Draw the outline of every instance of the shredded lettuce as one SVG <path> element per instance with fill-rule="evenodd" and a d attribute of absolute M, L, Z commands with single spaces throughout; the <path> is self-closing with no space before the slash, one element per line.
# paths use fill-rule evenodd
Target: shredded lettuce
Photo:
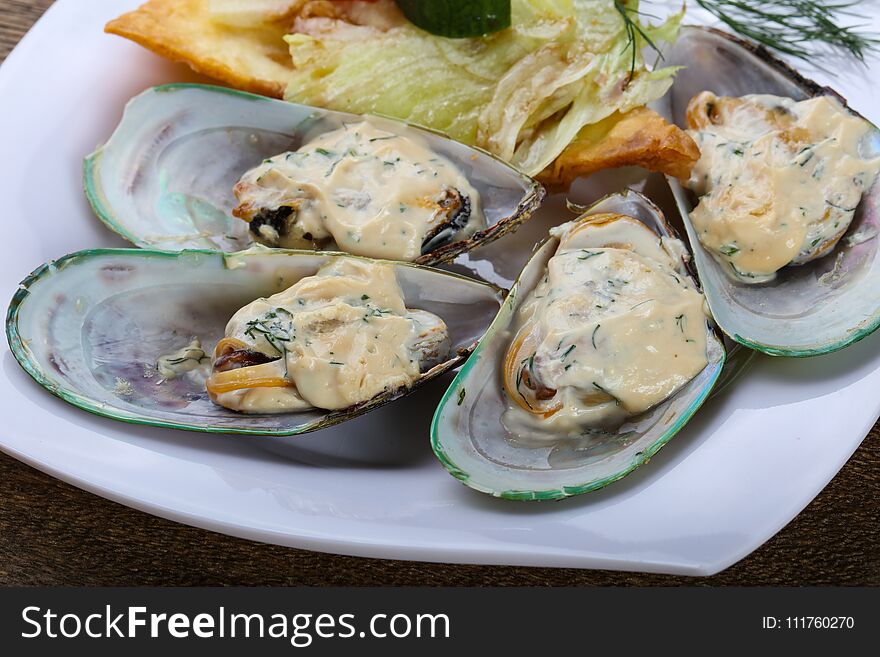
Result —
<path fill-rule="evenodd" d="M 547 167 L 583 129 L 616 113 L 622 113 L 663 96 L 671 85 L 675 68 L 648 69 L 641 56 L 644 38 L 636 33 L 635 44 L 629 42 L 625 25 L 612 0 L 512 0 L 512 28 L 479 39 L 448 39 L 427 34 L 400 18 L 379 26 L 330 18 L 297 20 L 295 33 L 286 37 L 295 68 L 285 95 L 288 100 L 352 112 L 385 114 L 440 130 L 461 141 L 485 148 L 532 176 Z M 683 14 L 676 14 L 660 25 L 641 25 L 651 41 L 673 41 Z M 639 21 L 638 2 L 625 2 L 631 20 Z M 637 48 L 635 68 L 631 73 L 633 47 Z"/>

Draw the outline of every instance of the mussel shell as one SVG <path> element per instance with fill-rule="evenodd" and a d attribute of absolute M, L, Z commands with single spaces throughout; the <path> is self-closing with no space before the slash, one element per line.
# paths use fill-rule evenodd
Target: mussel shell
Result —
<path fill-rule="evenodd" d="M 159 383 L 161 377 L 154 370 L 157 358 L 187 345 L 196 336 L 209 355 L 233 313 L 254 299 L 271 295 L 314 273 L 332 258 L 353 257 L 342 254 L 260 249 L 234 254 L 205 251 L 163 252 L 132 249 L 97 249 L 72 254 L 38 268 L 21 285 L 10 305 L 7 317 L 7 338 L 16 360 L 41 386 L 68 402 L 93 413 L 126 422 L 207 432 L 278 436 L 300 434 L 336 424 L 401 397 L 427 381 L 463 363 L 496 314 L 505 295 L 499 288 L 451 273 L 406 263 L 393 262 L 408 307 L 430 311 L 445 319 L 453 346 L 447 359 L 424 374 L 412 388 L 390 391 L 353 408 L 333 412 L 320 410 L 280 415 L 243 415 L 215 405 L 209 400 L 202 380 L 187 375 Z"/>
<path fill-rule="evenodd" d="M 554 500 L 595 490 L 621 478 L 646 462 L 684 426 L 706 399 L 718 379 L 725 361 L 725 349 L 707 322 L 707 347 L 710 362 L 703 371 L 671 398 L 640 416 L 624 423 L 616 432 L 598 433 L 579 440 L 561 439 L 555 444 L 538 446 L 517 445 L 500 420 L 507 405 L 501 382 L 501 362 L 510 339 L 510 328 L 519 304 L 538 283 L 558 245 L 557 238 L 548 238 L 538 249 L 523 271 L 484 338 L 447 390 L 433 418 L 431 440 L 435 454 L 449 473 L 471 488 L 498 497 L 516 500 Z M 628 215 L 640 220 L 659 235 L 675 236 L 659 209 L 638 193 L 629 190 L 605 198 L 587 210 L 584 216 L 608 212 Z"/>
<path fill-rule="evenodd" d="M 84 187 L 93 210 L 108 227 L 139 247 L 167 250 L 207 249 L 231 252 L 246 248 L 252 240 L 245 222 L 230 215 L 236 202 L 232 187 L 246 171 L 270 157 L 297 148 L 318 135 L 364 118 L 356 115 L 289 103 L 243 92 L 208 85 L 174 84 L 151 88 L 129 101 L 122 120 L 109 141 L 84 161 Z M 436 132 L 386 118 L 372 117 L 379 126 L 397 134 L 416 134 L 426 140 L 433 150 L 454 162 L 479 193 L 487 227 L 466 239 L 437 245 L 415 260 L 420 264 L 436 264 L 453 260 L 459 254 L 500 237 L 529 217 L 546 195 L 542 186 L 492 155 L 454 141 Z"/>
<path fill-rule="evenodd" d="M 783 268 L 771 283 L 752 285 L 732 280 L 699 241 L 687 215 L 696 204 L 693 195 L 685 191 L 676 180 L 669 180 L 687 231 L 702 286 L 713 315 L 720 329 L 734 340 L 750 348 L 772 355 L 801 357 L 833 352 L 865 337 L 880 326 L 880 264 L 877 235 L 880 231 L 879 180 L 865 194 L 847 233 L 831 254 L 806 264 Z M 820 95 L 832 95 L 845 104 L 844 99 L 834 91 L 805 78 L 761 48 L 712 29 L 690 27 L 683 29 L 677 43 L 664 51 L 667 64 L 685 66 L 677 73 L 674 85 L 666 99 L 665 114 L 681 126 L 685 126 L 685 110 L 690 99 L 700 91 L 708 90 L 720 95 L 736 96 L 759 93 L 786 96 L 799 100 Z M 864 157 L 880 156 L 880 131 L 875 130 L 862 146 Z"/>

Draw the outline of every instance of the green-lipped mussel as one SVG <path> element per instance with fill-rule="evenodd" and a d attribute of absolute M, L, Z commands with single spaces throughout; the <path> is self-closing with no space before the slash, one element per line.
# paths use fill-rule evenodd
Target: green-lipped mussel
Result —
<path fill-rule="evenodd" d="M 703 157 L 696 170 L 713 179 L 706 184 L 692 178 L 688 185 L 707 196 L 698 199 L 684 190 L 678 181 L 670 180 L 690 241 L 696 266 L 710 309 L 720 329 L 734 340 L 753 349 L 778 356 L 810 356 L 832 352 L 865 337 L 880 325 L 880 262 L 877 235 L 880 228 L 877 201 L 880 185 L 875 178 L 880 150 L 880 131 L 847 107 L 840 95 L 807 79 L 762 50 L 719 31 L 688 27 L 664 54 L 671 65 L 684 65 L 665 101 L 667 117 L 684 127 L 689 121 L 704 149 L 715 149 Z M 711 165 L 724 155 L 736 161 L 729 175 L 717 173 Z M 760 165 L 747 170 L 739 160 L 754 158 Z M 712 227 L 712 210 L 727 223 Z M 794 213 L 799 225 L 788 224 L 785 217 Z M 782 242 L 774 246 L 773 235 L 782 234 Z"/>
<path fill-rule="evenodd" d="M 542 201 L 545 192 L 538 183 L 487 153 L 450 140 L 443 135 L 386 118 L 358 116 L 295 104 L 212 86 L 176 84 L 153 88 L 132 99 L 111 139 L 85 160 L 84 187 L 97 216 L 110 228 L 139 247 L 168 250 L 199 249 L 238 251 L 256 241 L 272 247 L 336 250 L 365 256 L 434 264 L 450 261 L 457 255 L 498 238 L 529 217 Z"/>
<path fill-rule="evenodd" d="M 553 231 L 526 266 L 488 332 L 444 396 L 432 423 L 432 445 L 437 456 L 451 474 L 474 489 L 500 497 L 522 500 L 557 499 L 597 489 L 626 475 L 647 460 L 681 429 L 707 397 L 718 379 L 725 360 L 725 349 L 715 333 L 697 285 L 686 268 L 687 253 L 657 207 L 633 191 L 605 198 L 576 220 Z"/>
<path fill-rule="evenodd" d="M 354 417 L 400 397 L 464 361 L 495 316 L 505 295 L 499 288 L 444 271 L 407 263 L 379 261 L 342 254 L 259 248 L 228 254 L 211 251 L 164 252 L 129 249 L 102 249 L 79 252 L 41 266 L 22 283 L 9 308 L 6 333 L 15 358 L 34 379 L 53 394 L 88 411 L 127 422 L 208 432 L 262 435 L 292 435 L 320 429 Z M 369 321 L 396 310 L 397 323 L 420 326 L 406 346 L 413 359 L 411 377 L 394 379 L 395 386 L 364 386 L 350 398 L 352 406 L 337 402 L 316 408 L 322 401 L 293 408 L 241 408 L 247 415 L 211 402 L 206 386 L 212 363 L 228 388 L 229 378 L 278 359 L 280 354 L 260 338 L 274 329 L 263 315 L 254 318 L 244 336 L 225 332 L 231 317 L 258 299 L 269 298 L 316 274 L 356 276 L 368 263 L 380 271 L 397 297 L 398 310 L 376 290 L 374 303 L 363 299 L 339 299 L 361 324 L 366 338 L 388 328 Z M 314 331 L 327 329 L 318 316 L 334 300 L 300 295 Z M 368 357 L 372 343 L 337 355 L 317 354 L 332 366 L 349 356 Z M 230 337 L 248 343 L 237 353 L 226 346 L 211 358 L 215 345 Z M 279 350 L 298 350 L 299 342 L 275 343 Z M 251 389 L 265 384 L 250 376 Z"/>

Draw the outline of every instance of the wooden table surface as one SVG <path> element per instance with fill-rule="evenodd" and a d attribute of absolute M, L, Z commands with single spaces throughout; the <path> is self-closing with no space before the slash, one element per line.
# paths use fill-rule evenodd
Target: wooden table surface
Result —
<path fill-rule="evenodd" d="M 0 585 L 537 585 L 880 585 L 880 543 L 878 513 L 880 502 L 880 422 L 829 486 L 791 523 L 756 552 L 717 576 L 702 579 L 566 569 L 445 565 L 336 556 L 255 543 L 181 525 L 121 506 L 56 480 L 0 453 Z M 9 52 L 53 0 L 0 0 L 0 62 Z"/>

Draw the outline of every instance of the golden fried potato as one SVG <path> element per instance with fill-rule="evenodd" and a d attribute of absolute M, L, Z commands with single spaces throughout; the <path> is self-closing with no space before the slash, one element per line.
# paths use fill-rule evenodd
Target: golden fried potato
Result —
<path fill-rule="evenodd" d="M 284 12 L 273 16 L 274 20 L 267 20 L 249 27 L 221 23 L 210 13 L 209 0 L 150 0 L 136 10 L 123 15 L 107 24 L 104 31 L 130 39 L 170 60 L 186 63 L 194 70 L 240 89 L 274 97 L 282 97 L 291 66 L 290 54 L 283 37 L 290 27 Z M 290 3 L 293 10 L 299 3 Z"/>
<path fill-rule="evenodd" d="M 538 179 L 550 188 L 558 188 L 566 186 L 575 179 L 603 169 L 626 166 L 639 166 L 652 171 L 657 171 L 679 178 L 686 178 L 700 156 L 699 149 L 690 136 L 652 110 L 642 107 L 623 114 L 615 114 L 596 124 L 585 127 L 553 163 L 538 175 Z"/>

